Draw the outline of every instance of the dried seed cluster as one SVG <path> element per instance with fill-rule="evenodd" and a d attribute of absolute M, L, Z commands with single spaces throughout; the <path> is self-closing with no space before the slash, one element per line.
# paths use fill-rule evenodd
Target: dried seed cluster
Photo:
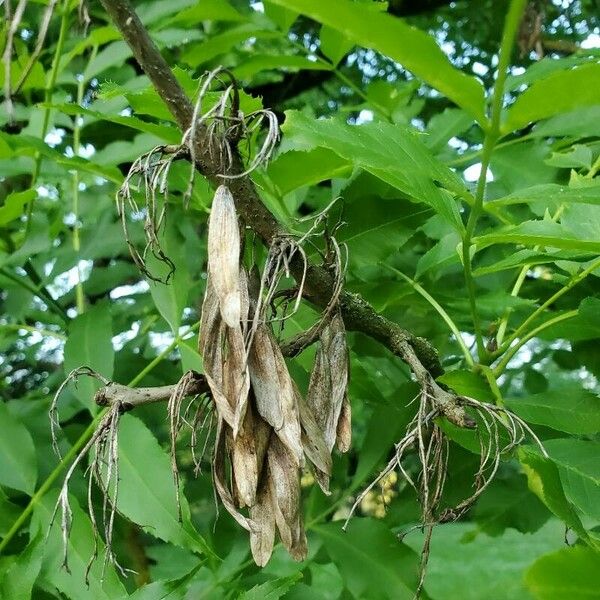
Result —
<path fill-rule="evenodd" d="M 300 502 L 300 472 L 306 464 L 310 465 L 321 488 L 328 494 L 332 450 L 336 443 L 339 450 L 346 451 L 350 445 L 350 405 L 347 397 L 348 355 L 343 322 L 337 308 L 320 328 L 320 346 L 317 352 L 306 399 L 301 394 L 289 372 L 282 352 L 261 307 L 266 304 L 260 296 L 266 288 L 271 296 L 275 287 L 264 281 L 277 281 L 278 275 L 272 272 L 263 278 L 255 296 L 249 289 L 249 276 L 240 263 L 240 235 L 233 197 L 226 186 L 219 186 L 214 197 L 208 232 L 208 282 L 202 310 L 199 350 L 203 357 L 205 373 L 217 411 L 217 430 L 213 461 L 213 476 L 216 493 L 225 507 L 242 527 L 249 531 L 253 558 L 258 565 L 264 566 L 271 556 L 276 532 L 294 560 L 306 558 L 307 546 Z"/>

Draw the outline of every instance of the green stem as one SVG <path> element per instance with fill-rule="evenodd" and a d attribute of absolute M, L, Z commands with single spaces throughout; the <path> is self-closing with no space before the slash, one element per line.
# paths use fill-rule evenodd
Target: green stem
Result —
<path fill-rule="evenodd" d="M 44 99 L 46 106 L 51 103 L 52 96 L 58 75 L 60 59 L 61 58 L 68 29 L 70 12 L 69 7 L 69 0 L 64 0 L 61 11 L 61 19 L 57 46 L 53 57 L 50 74 L 45 88 Z M 51 109 L 46 107 L 44 113 L 40 138 L 45 139 L 49 125 Z M 38 152 L 36 156 L 33 174 L 32 175 L 32 187 L 34 186 L 40 172 L 42 160 L 42 155 Z M 26 233 L 28 233 L 35 199 L 35 197 L 29 201 L 27 208 Z"/>
<path fill-rule="evenodd" d="M 35 493 L 0 543 L 0 553 L 4 550 L 10 541 L 28 519 L 35 506 L 51 487 L 63 470 L 77 455 L 94 432 L 98 424 L 108 409 L 108 407 L 99 412 L 50 474 Z M 176 337 L 171 344 L 156 357 L 126 385 L 131 387 L 136 385 L 166 357 L 182 341 L 199 328 L 200 323 L 196 322 L 187 332 Z"/>
<path fill-rule="evenodd" d="M 508 69 L 515 38 L 522 13 L 525 7 L 526 0 L 512 0 L 506 19 L 500 48 L 498 69 L 492 97 L 490 124 L 485 133 L 481 163 L 481 170 L 477 184 L 474 202 L 466 226 L 462 244 L 462 255 L 465 280 L 475 333 L 479 361 L 484 361 L 487 357 L 487 351 L 484 344 L 481 323 L 477 308 L 475 284 L 472 273 L 471 254 L 471 242 L 479 218 L 483 210 L 483 205 L 486 186 L 486 178 L 493 151 L 500 136 L 500 124 L 504 93 L 504 86 L 508 73 Z"/>
<path fill-rule="evenodd" d="M 472 368 L 475 364 L 472 356 L 456 324 L 442 306 L 418 283 L 397 269 L 384 263 L 380 264 L 402 278 L 413 287 L 413 289 L 429 302 L 429 303 L 438 313 L 450 329 L 459 345 L 467 363 Z"/>
<path fill-rule="evenodd" d="M 505 353 L 502 359 L 493 370 L 494 375 L 496 378 L 500 376 L 510 361 L 523 345 L 524 345 L 542 331 L 555 324 L 573 318 L 578 315 L 578 308 L 549 319 L 532 330 L 523 337 Z"/>
<path fill-rule="evenodd" d="M 550 306 L 584 279 L 595 270 L 600 268 L 600 259 L 598 259 L 574 277 L 564 286 L 549 298 L 542 304 L 528 317 L 521 324 L 497 351 L 498 355 L 507 350 L 511 343 L 525 332 L 528 326 L 534 321 Z"/>
<path fill-rule="evenodd" d="M 80 240 L 79 209 L 79 187 L 80 179 L 78 170 L 74 170 L 72 177 L 72 210 L 74 217 L 72 236 L 72 245 L 75 255 L 77 266 L 77 281 L 75 286 L 76 308 L 78 314 L 82 314 L 85 310 L 85 301 L 80 264 L 80 252 L 81 244 Z M 79 156 L 80 148 L 80 116 L 78 112 L 74 117 L 73 134 L 73 150 L 75 157 Z M 84 77 L 81 74 L 77 86 L 77 106 L 82 104 L 85 85 Z"/>
<path fill-rule="evenodd" d="M 0 323 L 0 330 L 15 331 L 24 330 L 33 333 L 37 333 L 45 337 L 53 337 L 64 341 L 66 340 L 66 336 L 58 332 L 46 329 L 41 329 L 41 328 L 20 323 Z"/>
<path fill-rule="evenodd" d="M 456 158 L 445 163 L 448 167 L 456 167 L 468 163 L 472 163 L 482 155 L 483 151 L 483 147 L 479 149 Z M 505 148 L 518 143 L 528 141 L 536 137 L 532 134 L 528 134 L 521 137 L 519 137 L 496 144 L 495 149 Z"/>
<path fill-rule="evenodd" d="M 532 264 L 525 264 L 522 268 L 511 291 L 511 297 L 517 297 L 525 281 L 528 272 Z M 508 323 L 512 309 L 508 308 L 503 315 L 497 334 L 496 339 L 498 348 L 502 346 Z M 551 219 L 554 222 L 558 221 L 564 209 L 564 205 L 561 205 Z M 533 248 L 534 251 L 537 251 L 542 247 L 538 245 Z"/>

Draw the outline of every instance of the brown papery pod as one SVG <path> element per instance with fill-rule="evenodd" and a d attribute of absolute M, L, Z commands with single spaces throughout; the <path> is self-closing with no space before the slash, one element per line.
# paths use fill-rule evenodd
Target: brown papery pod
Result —
<path fill-rule="evenodd" d="M 276 359 L 270 339 L 270 334 L 267 326 L 260 322 L 256 328 L 252 345 L 249 351 L 248 363 L 252 387 L 255 395 L 257 409 L 260 415 L 277 431 L 283 427 L 283 414 L 279 398 L 279 379 L 277 374 Z"/>
<path fill-rule="evenodd" d="M 306 557 L 307 549 L 301 507 L 301 495 L 299 475 L 299 471 L 293 457 L 290 452 L 278 438 L 272 437 L 267 454 L 270 490 L 273 501 L 275 519 L 282 543 L 295 560 L 302 560 Z"/>
<path fill-rule="evenodd" d="M 256 406 L 259 413 L 273 428 L 276 434 L 290 451 L 298 466 L 303 464 L 303 454 L 299 413 L 292 379 L 289 374 L 285 360 L 275 338 L 266 325 L 260 323 L 257 327 L 249 354 L 249 367 L 252 386 L 256 400 Z"/>
<path fill-rule="evenodd" d="M 218 302 L 213 288 L 208 281 L 206 294 L 203 305 L 199 343 L 199 350 L 203 358 L 203 368 L 218 413 L 230 426 L 234 421 L 234 413 L 228 399 L 224 394 L 223 353 L 223 343 L 226 327 L 221 318 L 218 308 Z"/>
<path fill-rule="evenodd" d="M 241 306 L 239 272 L 240 250 L 240 239 L 239 226 L 233 196 L 226 186 L 222 185 L 217 188 L 214 197 L 209 220 L 208 235 L 208 269 L 216 293 L 219 300 L 220 311 L 223 319 L 229 327 L 239 326 L 241 314 Z"/>
<path fill-rule="evenodd" d="M 302 443 L 305 455 L 313 465 L 316 479 L 323 492 L 329 495 L 329 481 L 332 465 L 331 454 L 326 445 L 321 428 L 317 424 L 311 411 L 306 402 L 302 397 L 298 389 L 294 386 L 298 403 L 302 433 Z"/>
<path fill-rule="evenodd" d="M 250 533 L 250 542 L 253 558 L 256 564 L 261 567 L 265 566 L 270 558 L 273 550 L 276 526 L 274 508 L 266 468 L 257 495 L 256 503 L 250 509 L 250 517 L 256 525 L 256 530 Z"/>
<path fill-rule="evenodd" d="M 245 415 L 250 384 L 250 377 L 247 364 L 247 358 L 243 335 L 240 322 L 234 327 L 227 327 L 225 334 L 225 346 L 223 368 L 223 394 L 227 399 L 233 415 L 233 419 L 231 423 L 234 437 L 237 436 L 241 422 Z"/>
<path fill-rule="evenodd" d="M 256 524 L 237 510 L 233 496 L 227 483 L 226 447 L 227 425 L 222 418 L 219 417 L 217 427 L 212 468 L 213 483 L 218 496 L 226 509 L 239 524 L 245 529 L 251 532 L 256 530 Z"/>
<path fill-rule="evenodd" d="M 338 422 L 337 427 L 336 444 L 339 451 L 343 453 L 347 452 L 350 448 L 351 444 L 352 431 L 351 424 L 351 406 L 347 394 L 345 394 L 342 408 Z"/>
<path fill-rule="evenodd" d="M 199 350 L 203 358 L 204 372 L 219 414 L 232 428 L 235 436 L 245 412 L 250 384 L 243 333 L 239 322 L 233 327 L 228 327 L 223 321 L 220 313 L 217 295 L 209 275 L 205 297 L 202 308 L 201 327 L 199 339 Z"/>
<path fill-rule="evenodd" d="M 321 344 L 317 352 L 307 395 L 307 403 L 313 412 L 316 421 L 322 429 L 327 447 L 331 452 L 336 442 L 338 424 L 344 400 L 346 396 L 348 380 L 348 353 L 344 323 L 339 313 L 335 313 L 329 323 L 325 326 L 321 335 Z"/>
<path fill-rule="evenodd" d="M 264 459 L 271 429 L 259 416 L 254 414 L 251 406 L 249 405 L 242 425 L 236 437 L 230 440 L 231 450 L 231 459 L 233 476 L 238 496 L 240 500 L 240 507 L 253 505 L 256 501 L 256 494 L 258 486 L 259 475 L 263 469 Z"/>

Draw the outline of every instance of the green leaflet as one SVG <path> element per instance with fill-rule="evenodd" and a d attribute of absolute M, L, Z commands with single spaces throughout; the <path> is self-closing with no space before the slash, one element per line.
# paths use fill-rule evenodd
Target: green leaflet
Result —
<path fill-rule="evenodd" d="M 473 243 L 477 246 L 478 250 L 494 244 L 520 244 L 528 246 L 543 246 L 560 249 L 585 251 L 600 253 L 600 242 L 596 239 L 580 239 L 560 224 L 549 221 L 540 221 L 526 221 L 518 225 L 505 227 L 473 238 Z"/>
<path fill-rule="evenodd" d="M 484 94 L 482 85 L 474 78 L 454 68 L 431 36 L 407 24 L 399 19 L 371 10 L 365 15 L 368 8 L 363 5 L 345 0 L 337 0 L 333 2 L 323 2 L 319 0 L 270 0 L 275 4 L 299 12 L 339 31 L 356 43 L 376 50 L 399 62 L 407 69 L 465 109 L 483 125 L 486 121 L 484 110 Z"/>
<path fill-rule="evenodd" d="M 277 600 L 286 594 L 295 584 L 302 577 L 302 573 L 296 573 L 289 576 L 274 580 L 258 585 L 243 593 L 238 598 L 238 600 Z"/>
<path fill-rule="evenodd" d="M 169 457 L 143 422 L 131 415 L 127 414 L 122 417 L 119 427 L 119 493 L 117 507 L 122 514 L 138 524 L 151 535 L 199 553 L 215 556 L 204 539 L 194 528 L 190 519 L 189 507 L 184 496 L 180 497 L 183 522 L 179 520 L 175 491 Z"/>
<path fill-rule="evenodd" d="M 509 408 L 522 418 L 531 423 L 548 426 L 559 431 L 575 434 L 592 434 L 600 431 L 600 399 L 595 393 L 572 386 L 545 392 L 521 398 L 507 399 L 506 403 Z"/>
<path fill-rule="evenodd" d="M 16 561 L 7 572 L 2 579 L 0 586 L 0 597 L 12 600 L 29 600 L 32 596 L 33 587 L 41 569 L 45 545 L 45 537 L 40 531 L 29 543 L 23 552 L 18 556 Z"/>
<path fill-rule="evenodd" d="M 557 206 L 563 203 L 575 203 L 592 204 L 596 205 L 600 204 L 600 184 L 591 183 L 591 185 L 582 187 L 571 187 L 555 184 L 542 184 L 520 190 L 504 197 L 489 201 L 485 204 L 488 208 L 493 209 L 497 207 L 537 202 L 543 202 L 547 205 L 553 203 Z"/>
<path fill-rule="evenodd" d="M 417 554 L 396 539 L 390 530 L 380 521 L 373 519 L 353 518 L 350 523 L 346 532 L 342 531 L 342 521 L 315 526 L 314 530 L 322 540 L 329 555 L 338 567 L 347 587 L 355 597 L 369 597 L 373 590 L 378 590 L 377 596 L 394 600 L 412 599 L 417 585 L 416 573 L 418 558 Z"/>
<path fill-rule="evenodd" d="M 192 284 L 185 257 L 185 241 L 171 220 L 165 230 L 161 240 L 162 250 L 174 264 L 174 271 L 170 273 L 170 266 L 159 260 L 154 255 L 148 254 L 147 267 L 150 273 L 162 281 L 149 281 L 150 290 L 155 306 L 169 325 L 173 334 L 178 336 L 183 310 L 186 305 L 189 291 Z M 170 275 L 168 282 L 165 280 Z"/>
<path fill-rule="evenodd" d="M 68 562 L 70 573 L 62 567 L 63 553 L 63 542 L 60 526 L 60 518 L 56 519 L 51 529 L 49 528 L 57 497 L 57 492 L 45 495 L 36 506 L 32 520 L 33 530 L 41 534 L 44 557 L 39 578 L 44 585 L 52 586 L 72 600 L 96 600 L 100 598 L 111 600 L 122 600 L 126 594 L 125 589 L 112 566 L 108 565 L 103 573 L 103 560 L 104 544 L 100 540 L 98 550 L 100 558 L 94 561 L 89 573 L 89 585 L 86 587 L 85 576 L 87 566 L 94 552 L 94 541 L 91 522 L 74 497 L 69 498 L 73 514 L 72 527 L 69 538 L 68 551 Z"/>
<path fill-rule="evenodd" d="M 64 351 L 64 366 L 65 376 L 75 369 L 85 366 L 96 371 L 105 378 L 110 379 L 113 373 L 114 352 L 112 344 L 112 322 L 109 303 L 104 302 L 92 307 L 71 321 Z M 94 392 L 101 386 L 99 382 L 88 377 L 84 376 L 79 378 L 77 384 L 72 386 L 73 392 L 84 407 L 88 408 L 93 415 L 98 409 L 93 401 Z"/>
<path fill-rule="evenodd" d="M 13 416 L 4 402 L 0 402 L 0 484 L 33 495 L 37 478 L 37 461 L 34 448 L 34 444 L 31 435 L 23 423 Z"/>
<path fill-rule="evenodd" d="M 598 597 L 598 591 L 600 587 L 600 553 L 581 546 L 564 548 L 553 553 L 542 556 L 527 571 L 525 577 L 526 586 L 537 600 L 587 600 Z"/>
<path fill-rule="evenodd" d="M 593 63 L 583 65 L 573 69 L 556 72 L 544 79 L 538 80 L 519 96 L 513 105 L 507 110 L 505 120 L 502 125 L 502 130 L 505 134 L 521 128 L 532 122 L 537 121 L 584 106 L 600 104 L 600 64 Z"/>
<path fill-rule="evenodd" d="M 556 463 L 566 496 L 578 509 L 586 515 L 596 520 L 600 519 L 600 442 L 568 438 L 551 440 L 545 441 L 545 447 L 552 460 Z"/>
<path fill-rule="evenodd" d="M 568 500 L 556 465 L 553 461 L 542 456 L 538 448 L 530 446 L 522 446 L 518 452 L 519 459 L 528 478 L 530 488 L 550 510 L 585 541 L 590 543 L 591 539 L 572 503 Z"/>
<path fill-rule="evenodd" d="M 356 126 L 349 125 L 338 119 L 316 120 L 296 111 L 288 111 L 284 129 L 285 135 L 293 137 L 294 145 L 300 149 L 311 149 L 317 147 L 326 147 L 403 192 L 412 199 L 429 205 L 459 230 L 463 229 L 457 205 L 450 192 L 463 195 L 467 193 L 464 184 L 459 177 L 434 157 L 421 141 L 417 132 L 403 126 L 377 122 Z M 446 190 L 439 188 L 436 183 L 444 186 Z"/>

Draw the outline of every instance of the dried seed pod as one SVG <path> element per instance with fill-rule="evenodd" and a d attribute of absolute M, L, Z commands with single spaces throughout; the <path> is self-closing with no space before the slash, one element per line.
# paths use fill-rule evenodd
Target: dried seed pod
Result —
<path fill-rule="evenodd" d="M 289 450 L 278 437 L 272 437 L 267 454 L 270 490 L 273 501 L 275 519 L 281 540 L 283 544 L 295 560 L 303 560 L 306 556 L 306 541 L 301 510 L 299 472 L 293 456 Z"/>
<path fill-rule="evenodd" d="M 271 557 L 274 545 L 276 524 L 274 508 L 266 469 L 260 485 L 256 502 L 250 509 L 250 516 L 252 520 L 256 525 L 256 530 L 250 533 L 250 542 L 252 554 L 255 562 L 259 567 L 265 566 Z"/>
<path fill-rule="evenodd" d="M 272 348 L 269 331 L 266 325 L 259 323 L 256 329 L 252 345 L 249 351 L 248 361 L 252 388 L 255 394 L 257 410 L 262 417 L 277 431 L 283 427 L 283 414 L 279 399 L 279 380 L 277 376 L 276 358 Z"/>
<path fill-rule="evenodd" d="M 238 503 L 240 507 L 255 505 L 259 476 L 262 470 L 266 449 L 270 435 L 270 428 L 259 416 L 255 416 L 250 404 L 242 425 L 237 435 L 230 440 L 232 471 L 237 495 L 241 502 Z"/>
<path fill-rule="evenodd" d="M 226 467 L 226 446 L 227 426 L 223 419 L 219 417 L 218 422 L 215 443 L 212 469 L 213 483 L 218 496 L 226 509 L 239 524 L 245 529 L 251 532 L 256 530 L 256 524 L 237 510 L 233 496 L 227 484 Z"/>
<path fill-rule="evenodd" d="M 347 452 L 351 445 L 351 437 L 352 433 L 351 422 L 351 406 L 347 394 L 345 394 L 337 426 L 336 445 L 339 451 L 343 453 Z"/>
<path fill-rule="evenodd" d="M 276 433 L 295 458 L 297 467 L 303 463 L 303 454 L 299 413 L 292 381 L 280 349 L 274 337 L 266 325 L 258 323 L 252 345 L 249 352 L 249 366 L 250 376 L 255 397 L 257 410 L 264 420 L 272 426 Z"/>
<path fill-rule="evenodd" d="M 223 319 L 230 328 L 240 324 L 241 306 L 239 272 L 240 248 L 240 239 L 239 226 L 233 198 L 227 186 L 221 185 L 216 190 L 211 210 L 208 231 L 208 267 L 214 288 L 219 300 L 220 311 Z"/>
<path fill-rule="evenodd" d="M 321 428 L 317 424 L 311 411 L 295 385 L 294 385 L 299 409 L 300 419 L 302 430 L 302 441 L 304 452 L 307 457 L 314 467 L 315 478 L 325 494 L 330 495 L 329 486 L 329 481 L 332 465 L 331 454 L 326 445 Z"/>
<path fill-rule="evenodd" d="M 203 357 L 203 366 L 211 392 L 219 413 L 232 428 L 235 436 L 245 413 L 250 383 L 243 333 L 239 322 L 233 327 L 227 327 L 221 318 L 217 295 L 210 276 L 209 276 L 205 298 L 203 304 L 201 329 L 199 341 L 199 349 Z"/>
<path fill-rule="evenodd" d="M 322 429 L 327 447 L 331 451 L 336 442 L 338 423 L 347 389 L 348 377 L 348 354 L 343 321 L 339 313 L 335 313 L 330 321 L 324 328 L 321 334 L 321 343 L 316 355 L 307 396 L 307 403 L 314 415 L 316 422 Z"/>

